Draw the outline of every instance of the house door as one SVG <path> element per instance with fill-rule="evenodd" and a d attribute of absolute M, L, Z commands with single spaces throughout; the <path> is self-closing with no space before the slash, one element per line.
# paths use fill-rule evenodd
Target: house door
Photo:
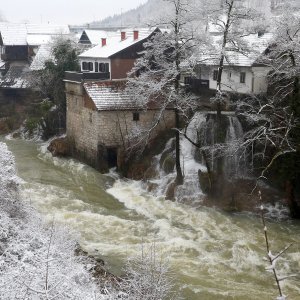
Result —
<path fill-rule="evenodd" d="M 108 168 L 118 167 L 117 166 L 117 148 L 107 148 L 107 158 Z"/>

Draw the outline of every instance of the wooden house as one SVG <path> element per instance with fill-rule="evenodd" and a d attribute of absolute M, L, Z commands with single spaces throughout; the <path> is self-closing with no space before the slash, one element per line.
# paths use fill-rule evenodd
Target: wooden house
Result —
<path fill-rule="evenodd" d="M 79 59 L 82 72 L 103 73 L 110 73 L 110 80 L 126 78 L 128 73 L 134 65 L 136 59 L 139 57 L 140 53 L 143 49 L 143 44 L 157 32 L 160 30 L 157 28 L 141 28 L 139 29 L 130 29 L 119 31 L 112 35 L 101 38 L 101 43 L 98 45 L 86 51 L 79 55 Z"/>

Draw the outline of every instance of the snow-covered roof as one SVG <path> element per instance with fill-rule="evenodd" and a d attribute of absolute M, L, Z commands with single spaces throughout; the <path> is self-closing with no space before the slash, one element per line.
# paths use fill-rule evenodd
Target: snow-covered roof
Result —
<path fill-rule="evenodd" d="M 2 68 L 5 64 L 5 62 L 0 59 L 0 68 Z"/>
<path fill-rule="evenodd" d="M 48 60 L 52 58 L 51 51 L 51 44 L 44 44 L 40 46 L 35 57 L 34 57 L 32 62 L 30 66 L 30 70 L 35 71 L 41 70 L 44 68 L 46 60 Z"/>
<path fill-rule="evenodd" d="M 49 43 L 51 41 L 52 37 L 52 35 L 40 34 L 28 34 L 27 37 L 27 44 L 31 46 L 37 46 Z"/>
<path fill-rule="evenodd" d="M 18 46 L 23 45 L 27 45 L 26 36 L 27 32 L 25 27 L 24 24 L 14 23 L 1 22 L 0 25 L 0 31 L 2 38 L 3 44 L 6 45 Z"/>
<path fill-rule="evenodd" d="M 254 65 L 261 54 L 265 51 L 272 41 L 274 35 L 270 33 L 266 33 L 260 37 L 256 34 L 252 34 L 244 37 L 243 41 L 245 44 L 245 51 L 238 52 L 236 51 L 231 51 L 229 45 L 225 54 L 225 58 L 224 65 L 237 66 L 247 66 L 249 67 Z M 197 60 L 202 64 L 209 65 L 218 65 L 220 58 L 220 51 L 217 50 L 222 46 L 220 44 L 221 36 L 212 36 L 212 43 L 215 48 L 211 50 L 206 54 L 199 56 Z"/>
<path fill-rule="evenodd" d="M 94 82 L 84 83 L 84 87 L 88 95 L 95 104 L 98 110 L 102 111 L 127 110 L 135 110 L 141 108 L 137 105 L 135 101 L 133 101 L 129 95 L 124 92 L 125 81 L 103 81 L 101 82 Z"/>
<path fill-rule="evenodd" d="M 24 24 L 26 28 L 27 33 L 30 34 L 48 35 L 52 35 L 69 34 L 70 32 L 68 25 L 46 24 Z"/>
<path fill-rule="evenodd" d="M 98 45 L 86 51 L 79 55 L 80 58 L 108 58 L 117 53 L 139 42 L 144 40 L 150 36 L 157 28 L 144 28 L 126 29 L 122 31 L 126 32 L 126 40 L 121 40 L 121 31 L 117 32 L 113 35 L 107 37 L 106 46 Z M 138 39 L 134 40 L 133 31 L 138 31 Z"/>
<path fill-rule="evenodd" d="M 97 45 L 101 44 L 101 39 L 104 38 L 108 38 L 108 37 L 116 34 L 116 32 L 112 32 L 101 30 L 91 30 L 85 29 L 87 30 L 84 30 L 81 36 L 85 33 L 92 45 Z"/>
<path fill-rule="evenodd" d="M 25 75 L 28 71 L 28 65 L 11 65 L 8 71 L 4 77 L 0 78 L 0 87 L 9 88 L 26 88 L 28 87 L 28 83 L 25 78 L 26 77 Z"/>
<path fill-rule="evenodd" d="M 0 31 L 4 45 L 14 46 L 27 45 L 27 44 L 32 45 L 38 45 L 48 43 L 51 36 L 55 35 L 68 34 L 70 33 L 68 25 L 61 25 L 39 24 L 28 24 L 16 23 L 0 22 Z"/>

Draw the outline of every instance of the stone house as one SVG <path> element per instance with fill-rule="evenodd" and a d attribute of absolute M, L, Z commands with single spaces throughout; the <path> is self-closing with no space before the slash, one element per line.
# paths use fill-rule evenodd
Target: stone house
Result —
<path fill-rule="evenodd" d="M 101 81 L 83 80 L 74 81 L 76 80 L 65 80 L 67 104 L 67 138 L 71 145 L 73 150 L 73 155 L 83 160 L 100 171 L 106 171 L 112 167 L 122 168 L 124 161 L 125 153 L 134 141 L 133 137 L 137 131 L 148 130 L 156 119 L 158 111 L 154 104 L 150 104 L 146 112 L 124 92 L 126 81 L 122 80 L 107 80 Z M 167 109 L 162 120 L 151 133 L 150 140 L 160 132 L 170 128 L 174 127 L 175 121 L 174 111 L 171 109 Z"/>

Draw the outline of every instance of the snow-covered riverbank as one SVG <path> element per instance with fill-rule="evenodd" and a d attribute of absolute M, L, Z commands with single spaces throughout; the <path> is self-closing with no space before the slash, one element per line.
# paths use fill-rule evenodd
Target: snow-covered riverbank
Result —
<path fill-rule="evenodd" d="M 88 271 L 88 260 L 83 257 L 75 256 L 76 241 L 65 228 L 55 226 L 55 221 L 50 226 L 46 226 L 34 209 L 20 200 L 19 189 L 20 180 L 16 175 L 14 158 L 8 150 L 6 145 L 0 142 L 0 265 L 0 299 L 88 299 L 103 299 L 94 297 L 99 293 L 91 275 Z"/>

